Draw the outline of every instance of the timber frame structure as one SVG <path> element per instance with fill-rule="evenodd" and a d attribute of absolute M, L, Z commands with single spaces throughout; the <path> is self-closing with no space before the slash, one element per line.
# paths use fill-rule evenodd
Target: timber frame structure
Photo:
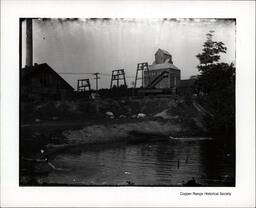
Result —
<path fill-rule="evenodd" d="M 135 81 L 134 88 L 138 87 L 137 86 L 137 81 L 140 80 L 141 80 L 142 84 L 142 87 L 144 87 L 144 71 L 149 71 L 148 64 L 147 62 L 142 62 L 144 63 L 138 63 L 137 66 Z M 139 78 L 139 72 L 141 72 L 141 76 Z"/>
<path fill-rule="evenodd" d="M 112 70 L 111 82 L 110 87 L 111 89 L 113 86 L 114 81 L 116 81 L 116 86 L 119 87 L 120 81 L 123 81 L 123 85 L 126 86 L 127 86 L 126 81 L 124 69 L 119 69 L 115 70 Z"/>
<path fill-rule="evenodd" d="M 91 91 L 91 89 L 90 80 L 88 79 L 78 79 L 77 82 L 77 91 L 80 92 Z"/>

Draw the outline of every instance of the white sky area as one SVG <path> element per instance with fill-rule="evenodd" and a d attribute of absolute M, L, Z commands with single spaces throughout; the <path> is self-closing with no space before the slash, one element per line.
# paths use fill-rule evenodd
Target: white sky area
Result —
<path fill-rule="evenodd" d="M 79 19 L 74 21 L 62 19 L 51 19 L 47 20 L 33 19 L 33 62 L 38 64 L 42 63 L 46 63 L 53 68 L 56 72 L 87 73 L 93 73 L 98 72 L 111 75 L 113 69 L 124 69 L 127 77 L 127 83 L 130 87 L 131 82 L 135 80 L 135 76 L 137 63 L 144 62 L 151 64 L 154 60 L 154 55 L 158 48 L 166 50 L 172 55 L 173 62 L 181 71 L 181 79 L 186 79 L 193 75 L 199 74 L 196 66 L 200 63 L 195 56 L 202 51 L 203 45 L 206 39 L 206 34 L 211 30 L 215 31 L 213 40 L 222 41 L 227 48 L 227 53 L 221 56 L 221 61 L 229 63 L 235 62 L 235 22 L 230 20 L 212 19 L 171 19 L 169 20 L 159 19 Z M 85 74 L 69 75 L 60 75 L 70 84 L 76 89 L 77 79 L 89 78 L 93 89 L 95 84 L 94 76 Z M 26 53 L 25 36 L 25 22 L 23 22 L 22 29 L 22 66 L 25 66 Z M 99 88 L 109 88 L 111 76 L 106 76 L 100 75 Z"/>

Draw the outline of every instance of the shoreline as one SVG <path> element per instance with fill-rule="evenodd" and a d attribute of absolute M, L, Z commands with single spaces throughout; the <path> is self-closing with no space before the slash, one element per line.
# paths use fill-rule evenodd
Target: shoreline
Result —
<path fill-rule="evenodd" d="M 50 126 L 45 124 L 35 124 L 28 127 L 21 127 L 22 134 L 21 141 L 23 145 L 22 148 L 28 149 L 28 145 L 34 145 L 33 151 L 37 150 L 38 154 L 41 148 L 46 152 L 50 149 L 61 149 L 78 145 L 101 144 L 113 143 L 140 142 L 148 142 L 156 140 L 169 140 L 169 137 L 207 137 L 208 135 L 204 131 L 199 128 L 191 128 L 182 126 L 180 123 L 176 123 L 172 120 L 160 119 L 155 118 L 151 119 L 147 118 L 148 119 L 134 120 L 130 120 L 124 119 L 120 122 L 111 120 L 108 124 L 105 120 L 99 124 L 93 124 L 87 121 L 81 122 L 59 122 L 61 123 L 55 122 L 55 124 Z M 31 154 L 33 154 L 32 150 Z"/>

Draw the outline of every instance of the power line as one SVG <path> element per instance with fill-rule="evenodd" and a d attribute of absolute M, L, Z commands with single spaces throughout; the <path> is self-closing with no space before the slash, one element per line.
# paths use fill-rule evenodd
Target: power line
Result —
<path fill-rule="evenodd" d="M 91 73 L 77 72 L 58 72 L 58 74 L 69 75 L 81 75 L 86 74 L 91 75 L 95 75 L 95 73 Z M 112 74 L 98 73 L 99 75 L 106 76 L 110 76 L 111 78 Z M 126 78 L 135 78 L 135 76 L 126 76 Z"/>
<path fill-rule="evenodd" d="M 85 74 L 89 74 L 93 75 L 95 73 L 89 73 L 79 72 L 73 73 L 75 72 L 58 72 L 58 74 L 62 74 L 73 75 Z"/>

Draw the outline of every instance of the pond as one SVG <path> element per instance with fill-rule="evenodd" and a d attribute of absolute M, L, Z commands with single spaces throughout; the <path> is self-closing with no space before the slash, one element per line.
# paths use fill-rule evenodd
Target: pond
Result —
<path fill-rule="evenodd" d="M 89 148 L 82 147 L 76 148 L 71 148 L 49 159 L 50 163 L 54 169 L 49 174 L 39 177 L 39 181 L 43 184 L 99 186 L 124 186 L 128 185 L 143 186 L 181 186 L 185 184 L 193 178 L 197 184 L 204 186 L 234 186 L 235 171 L 234 158 L 233 154 L 222 150 L 214 140 L 191 138 L 184 139 L 163 141 L 149 143 L 108 145 L 96 145 Z"/>

